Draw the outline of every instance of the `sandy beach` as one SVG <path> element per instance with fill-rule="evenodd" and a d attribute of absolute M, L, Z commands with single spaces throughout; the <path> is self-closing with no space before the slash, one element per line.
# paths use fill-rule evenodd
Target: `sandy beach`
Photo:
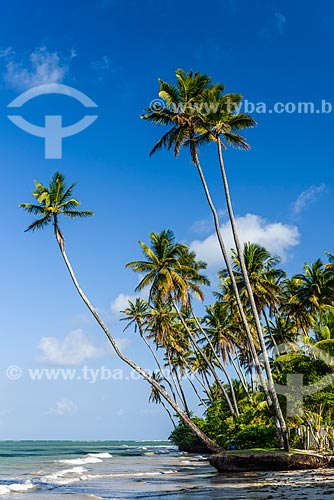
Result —
<path fill-rule="evenodd" d="M 282 472 L 244 473 L 236 475 L 228 474 L 220 474 L 210 480 L 210 499 L 229 499 L 234 500 L 245 499 L 249 500 L 258 499 L 264 500 L 289 498 L 295 500 L 323 500 L 328 494 L 328 498 L 333 498 L 334 494 L 334 475 L 332 470 L 324 469 L 317 469 L 319 470 Z"/>

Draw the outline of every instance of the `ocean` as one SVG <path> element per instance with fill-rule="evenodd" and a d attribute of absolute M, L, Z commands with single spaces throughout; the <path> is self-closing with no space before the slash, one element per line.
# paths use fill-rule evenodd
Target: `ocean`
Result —
<path fill-rule="evenodd" d="M 135 499 L 146 498 L 153 500 L 166 496 L 171 500 L 189 500 L 202 495 L 206 498 L 216 498 L 215 495 L 206 495 L 211 490 L 210 482 L 215 480 L 217 474 L 209 464 L 206 457 L 181 453 L 168 442 L 128 441 L 80 442 L 74 441 L 3 441 L 0 444 L 0 499 L 41 500 Z"/>

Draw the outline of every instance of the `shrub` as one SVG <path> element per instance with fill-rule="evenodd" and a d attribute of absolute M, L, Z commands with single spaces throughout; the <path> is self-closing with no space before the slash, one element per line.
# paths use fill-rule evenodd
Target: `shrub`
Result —
<path fill-rule="evenodd" d="M 278 439 L 277 432 L 274 426 L 270 425 L 253 424 L 243 427 L 234 437 L 235 441 L 239 449 L 264 448 L 275 448 L 279 447 L 279 443 Z"/>

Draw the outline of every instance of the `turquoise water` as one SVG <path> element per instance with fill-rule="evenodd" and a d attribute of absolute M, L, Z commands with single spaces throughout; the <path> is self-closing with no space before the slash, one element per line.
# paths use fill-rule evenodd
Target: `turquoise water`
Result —
<path fill-rule="evenodd" d="M 124 442 L 113 441 L 98 442 L 32 441 L 0 441 L 0 499 L 6 500 L 15 498 L 33 500 L 54 499 L 81 500 L 106 498 L 113 499 L 159 498 L 166 496 L 172 500 L 190 499 L 202 490 L 201 485 L 206 484 L 207 479 L 212 479 L 217 475 L 204 457 L 179 453 L 176 448 L 165 442 L 128 441 Z"/>

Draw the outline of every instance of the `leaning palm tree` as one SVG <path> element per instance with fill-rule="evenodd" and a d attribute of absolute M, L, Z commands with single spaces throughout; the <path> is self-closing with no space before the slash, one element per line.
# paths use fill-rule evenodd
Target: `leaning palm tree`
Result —
<path fill-rule="evenodd" d="M 37 215 L 38 217 L 26 230 L 31 231 L 41 229 L 48 225 L 53 225 L 56 238 L 59 247 L 64 261 L 74 285 L 81 298 L 104 332 L 118 357 L 138 373 L 153 387 L 158 391 L 161 396 L 165 399 L 182 419 L 201 440 L 213 451 L 220 451 L 221 448 L 198 428 L 166 391 L 155 379 L 137 364 L 121 352 L 113 336 L 102 319 L 81 288 L 66 253 L 65 248 L 64 238 L 59 226 L 59 216 L 64 215 L 65 217 L 76 218 L 92 216 L 94 212 L 88 211 L 77 211 L 80 202 L 72 197 L 73 191 L 75 184 L 70 185 L 67 189 L 65 182 L 65 178 L 60 172 L 56 172 L 47 187 L 36 181 L 33 195 L 36 201 L 35 204 L 24 203 L 19 205 L 29 214 Z"/>
<path fill-rule="evenodd" d="M 176 157 L 184 145 L 189 147 L 192 160 L 198 171 L 213 218 L 218 241 L 228 270 L 235 295 L 241 319 L 245 329 L 253 361 L 267 399 L 268 405 L 273 403 L 278 422 L 277 429 L 284 442 L 285 450 L 289 449 L 287 429 L 277 396 L 270 370 L 270 366 L 262 331 L 251 290 L 249 290 L 249 296 L 264 357 L 268 384 L 268 388 L 263 376 L 257 353 L 238 291 L 237 285 L 222 236 L 217 210 L 213 202 L 198 156 L 198 145 L 204 142 L 209 142 L 216 137 L 212 127 L 213 119 L 212 106 L 218 105 L 217 113 L 224 110 L 220 100 L 224 87 L 220 84 L 211 84 L 211 78 L 205 74 L 189 72 L 180 69 L 176 71 L 177 82 L 175 86 L 159 79 L 160 87 L 159 97 L 165 101 L 165 107 L 158 110 L 149 109 L 140 117 L 159 125 L 170 126 L 168 132 L 164 134 L 152 149 L 151 155 L 162 148 L 172 149 Z M 234 94 L 230 94 L 224 98 L 226 102 L 225 111 L 229 109 L 231 119 L 229 123 L 219 124 L 218 143 L 221 148 L 220 134 L 224 133 L 228 143 L 237 144 L 244 149 L 249 148 L 245 140 L 235 132 L 255 125 L 254 121 L 246 115 L 237 113 L 237 107 L 241 100 L 241 96 Z M 237 234 L 234 226 L 233 233 Z"/>

